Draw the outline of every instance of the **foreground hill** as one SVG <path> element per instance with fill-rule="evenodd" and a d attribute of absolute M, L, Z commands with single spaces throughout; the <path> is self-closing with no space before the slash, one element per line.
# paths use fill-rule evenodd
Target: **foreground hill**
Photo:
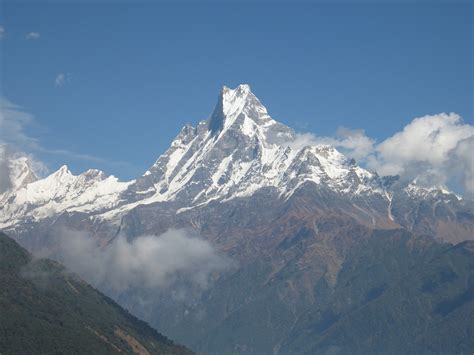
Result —
<path fill-rule="evenodd" d="M 55 354 L 104 354 L 108 353 L 137 354 L 192 354 L 186 348 L 176 345 L 171 341 L 158 333 L 144 322 L 131 315 L 110 299 L 100 293 L 76 276 L 67 272 L 61 265 L 49 260 L 33 260 L 29 253 L 4 234 L 0 233 L 0 308 L 1 315 L 0 330 L 0 354 L 38 354 L 42 353 Z"/>

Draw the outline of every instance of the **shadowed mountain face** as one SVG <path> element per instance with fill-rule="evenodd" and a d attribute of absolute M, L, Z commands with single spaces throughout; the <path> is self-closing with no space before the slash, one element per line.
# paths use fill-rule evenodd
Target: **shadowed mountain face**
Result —
<path fill-rule="evenodd" d="M 4 234 L 0 232 L 0 308 L 1 312 L 0 333 L 0 354 L 26 354 L 41 353 L 58 354 L 62 353 L 77 354 L 111 354 L 115 353 L 138 354 L 192 354 L 186 348 L 176 345 L 171 341 L 158 333 L 144 322 L 134 317 L 109 298 L 101 294 L 75 275 L 68 272 L 58 263 L 45 259 L 33 259 L 29 253 Z"/>
<path fill-rule="evenodd" d="M 62 228 L 84 231 L 93 236 L 100 247 L 107 248 L 118 235 L 132 241 L 144 235 L 160 235 L 170 229 L 190 229 L 232 260 L 232 267 L 212 274 L 206 288 L 184 287 L 184 293 L 168 288 L 148 289 L 139 287 L 118 292 L 101 285 L 119 303 L 164 333 L 205 354 L 254 354 L 348 352 L 368 353 L 383 350 L 395 352 L 461 352 L 470 347 L 468 327 L 472 318 L 463 317 L 472 310 L 472 302 L 467 295 L 472 273 L 472 247 L 469 242 L 452 249 L 452 244 L 474 239 L 474 204 L 444 190 L 419 186 L 396 177 L 381 177 L 364 169 L 332 147 L 324 145 L 298 146 L 295 131 L 271 119 L 265 108 L 245 84 L 233 90 L 224 88 L 209 119 L 195 126 L 185 125 L 168 150 L 142 176 L 130 182 L 121 182 L 93 169 L 75 177 L 64 167 L 50 176 L 0 195 L 0 225 L 31 250 L 55 249 L 54 234 Z M 423 292 L 425 279 L 438 280 L 445 268 L 456 274 L 456 280 L 430 292 Z M 445 314 L 435 307 L 451 298 L 461 306 Z M 439 336 L 438 327 L 464 331 L 446 331 L 449 336 Z M 393 339 L 386 336 L 393 326 Z"/>

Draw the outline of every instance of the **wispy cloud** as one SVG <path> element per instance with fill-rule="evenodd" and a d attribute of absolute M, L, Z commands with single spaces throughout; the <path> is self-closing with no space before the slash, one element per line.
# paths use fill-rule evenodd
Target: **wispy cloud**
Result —
<path fill-rule="evenodd" d="M 71 82 L 71 74 L 69 73 L 59 73 L 56 77 L 54 82 L 56 87 L 62 87 Z"/>
<path fill-rule="evenodd" d="M 33 116 L 14 103 L 5 98 L 0 97 L 0 143 L 4 142 L 14 146 L 21 147 L 27 150 L 33 150 L 38 148 L 38 140 L 30 136 L 25 132 L 25 128 L 33 122 Z"/>
<path fill-rule="evenodd" d="M 26 34 L 25 37 L 26 40 L 36 40 L 40 39 L 41 36 L 39 32 L 30 32 Z"/>
<path fill-rule="evenodd" d="M 46 174 L 48 170 L 45 164 L 38 160 L 31 154 L 25 151 L 31 152 L 37 150 L 41 147 L 35 138 L 29 136 L 25 131 L 25 127 L 33 122 L 33 116 L 26 112 L 10 101 L 0 96 L 0 193 L 5 191 L 12 185 L 10 173 L 10 162 L 14 159 L 21 157 L 19 156 L 27 157 L 35 174 L 39 176 Z"/>
<path fill-rule="evenodd" d="M 2 26 L 0 26 L 0 39 L 3 39 L 5 35 L 5 31 L 6 32 L 4 27 Z"/>
<path fill-rule="evenodd" d="M 0 97 L 0 145 L 7 145 L 12 152 L 44 153 L 45 154 L 62 156 L 73 159 L 106 164 L 113 166 L 123 166 L 130 167 L 130 163 L 121 161 L 116 161 L 76 152 L 64 149 L 52 149 L 44 147 L 37 138 L 27 133 L 26 128 L 34 122 L 34 117 L 19 106 L 5 98 Z"/>
<path fill-rule="evenodd" d="M 129 162 L 113 160 L 103 158 L 91 155 L 79 153 L 72 151 L 64 149 L 48 149 L 38 145 L 36 149 L 39 152 L 48 154 L 53 155 L 63 156 L 69 158 L 80 160 L 87 161 L 94 163 L 103 163 L 112 166 L 130 167 L 132 166 Z"/>

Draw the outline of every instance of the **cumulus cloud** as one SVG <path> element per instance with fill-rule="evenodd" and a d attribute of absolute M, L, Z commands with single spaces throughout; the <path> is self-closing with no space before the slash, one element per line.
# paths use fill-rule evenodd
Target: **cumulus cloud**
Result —
<path fill-rule="evenodd" d="M 416 118 L 401 131 L 377 145 L 373 154 L 369 159 L 368 166 L 384 175 L 400 175 L 409 179 L 417 178 L 419 182 L 429 185 L 449 183 L 456 175 L 460 175 L 467 193 L 474 192 L 469 188 L 472 184 L 472 177 L 469 173 L 469 167 L 472 166 L 473 153 L 468 151 L 469 141 L 474 135 L 474 126 L 464 123 L 460 116 L 454 113 L 448 114 L 443 113 L 432 115 Z"/>
<path fill-rule="evenodd" d="M 71 74 L 69 73 L 59 73 L 56 77 L 54 82 L 56 87 L 62 87 L 69 83 L 71 80 Z"/>
<path fill-rule="evenodd" d="M 362 165 L 383 175 L 398 175 L 407 180 L 416 179 L 419 184 L 429 186 L 454 184 L 456 179 L 460 179 L 466 194 L 474 194 L 473 152 L 474 126 L 463 122 L 462 118 L 454 113 L 440 113 L 416 118 L 399 132 L 379 143 L 367 136 L 363 130 L 353 130 L 345 128 L 339 128 L 335 137 L 322 137 L 311 134 L 297 134 L 295 139 L 288 144 L 293 148 L 300 148 L 307 145 L 327 144 L 335 147 L 348 156 L 356 159 Z"/>
<path fill-rule="evenodd" d="M 26 34 L 25 37 L 26 40 L 36 40 L 40 38 L 40 33 L 36 32 L 30 32 Z"/>
<path fill-rule="evenodd" d="M 210 243 L 192 234 L 186 230 L 170 230 L 159 236 L 148 235 L 139 237 L 131 241 L 122 236 L 116 238 L 106 246 L 99 248 L 95 240 L 84 232 L 67 230 L 62 229 L 58 234 L 55 242 L 57 258 L 71 270 L 77 273 L 96 287 L 104 287 L 116 291 L 123 291 L 136 287 L 153 289 L 166 287 L 179 278 L 205 288 L 212 273 L 224 270 L 230 266 L 230 261 L 225 256 L 219 255 Z"/>
<path fill-rule="evenodd" d="M 416 118 L 410 123 L 404 127 L 403 131 L 399 132 L 385 140 L 377 146 L 376 151 L 378 158 L 374 166 L 380 173 L 386 175 L 401 174 L 411 169 L 413 164 L 426 164 L 433 167 L 439 167 L 445 164 L 450 156 L 450 152 L 464 139 L 474 136 L 474 126 L 463 123 L 460 116 L 454 113 L 448 114 L 443 113 L 437 115 L 427 116 Z"/>

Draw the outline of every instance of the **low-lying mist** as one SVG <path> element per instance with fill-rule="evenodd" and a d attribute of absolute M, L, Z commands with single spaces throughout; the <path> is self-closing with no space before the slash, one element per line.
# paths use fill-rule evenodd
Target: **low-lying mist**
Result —
<path fill-rule="evenodd" d="M 40 257 L 53 257 L 66 266 L 69 270 L 78 274 L 93 286 L 117 292 L 125 291 L 134 288 L 164 288 L 170 285 L 178 279 L 183 280 L 200 288 L 206 288 L 212 273 L 223 271 L 231 265 L 230 259 L 218 253 L 210 243 L 187 230 L 170 230 L 159 236 L 149 235 L 144 235 L 129 241 L 123 236 L 118 236 L 104 246 L 100 247 L 95 239 L 86 232 L 66 229 L 60 229 L 54 235 L 54 247 L 40 253 Z"/>

